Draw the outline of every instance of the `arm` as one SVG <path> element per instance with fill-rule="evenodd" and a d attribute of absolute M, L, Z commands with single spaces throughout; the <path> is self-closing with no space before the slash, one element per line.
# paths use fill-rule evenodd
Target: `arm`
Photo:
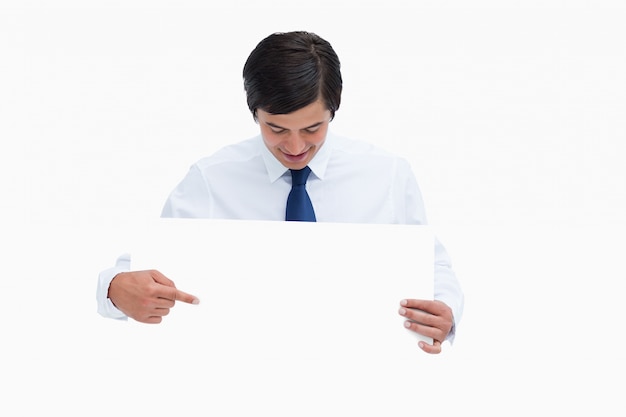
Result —
<path fill-rule="evenodd" d="M 405 322 L 405 327 L 420 334 L 433 338 L 433 346 L 420 341 L 419 347 L 428 353 L 441 353 L 441 343 L 446 340 L 453 344 L 456 327 L 460 320 L 463 311 L 464 301 L 464 295 L 451 265 L 451 261 L 443 245 L 436 238 L 435 245 L 434 300 L 423 300 L 411 299 L 401 300 L 399 314 L 407 318 Z"/>
<path fill-rule="evenodd" d="M 108 292 L 108 297 L 111 303 L 127 316 L 144 323 L 160 323 L 163 317 L 169 314 L 170 309 L 174 307 L 176 300 L 192 304 L 198 304 L 199 300 L 194 296 L 177 289 L 172 281 L 156 270 L 145 270 L 143 271 L 131 271 L 118 273 L 111 281 Z"/>
<path fill-rule="evenodd" d="M 180 301 L 197 305 L 200 301 L 194 296 L 177 289 L 172 281 L 156 270 L 144 271 L 130 271 L 130 254 L 123 254 L 118 258 L 114 267 L 104 270 L 99 274 L 97 291 L 98 313 L 104 317 L 125 320 L 129 317 L 144 323 L 160 323 L 165 315 L 169 314 L 170 309 L 174 306 L 176 301 Z"/>
<path fill-rule="evenodd" d="M 407 319 L 404 326 L 425 336 L 432 337 L 435 342 L 431 345 L 421 342 L 420 347 L 428 353 L 441 353 L 441 343 L 447 339 L 451 344 L 454 339 L 456 328 L 461 319 L 464 303 L 464 295 L 459 282 L 452 268 L 451 260 L 445 248 L 439 240 L 435 238 L 434 253 L 434 291 L 433 300 L 422 300 L 410 299 L 402 300 L 399 313 Z M 427 224 L 423 200 L 416 180 L 408 164 L 401 164 L 399 171 L 404 171 L 404 175 L 399 174 L 399 178 L 406 178 L 400 188 L 405 198 L 405 222 L 409 224 Z"/>
<path fill-rule="evenodd" d="M 159 323 L 177 300 L 194 304 L 198 302 L 198 298 L 175 289 L 174 283 L 157 271 L 131 271 L 131 259 L 130 254 L 123 254 L 118 258 L 114 267 L 106 269 L 99 274 L 97 292 L 98 313 L 104 317 L 125 320 L 129 317 L 141 322 L 152 323 Z M 171 193 L 163 208 L 161 217 L 208 217 L 208 212 L 197 212 L 210 206 L 206 184 L 198 167 L 193 165 L 186 176 Z"/>
<path fill-rule="evenodd" d="M 96 296 L 98 308 L 98 313 L 105 318 L 111 318 L 115 319 L 126 320 L 127 316 L 115 306 L 109 298 L 108 295 L 110 284 L 114 277 L 118 274 L 130 270 L 130 254 L 123 254 L 117 258 L 115 266 L 100 272 L 98 279 L 97 291 Z"/>

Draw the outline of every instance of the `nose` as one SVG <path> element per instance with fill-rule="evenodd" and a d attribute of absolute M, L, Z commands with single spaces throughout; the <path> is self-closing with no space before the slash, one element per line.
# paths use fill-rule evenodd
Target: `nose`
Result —
<path fill-rule="evenodd" d="M 307 142 L 300 133 L 294 132 L 290 132 L 290 133 L 283 144 L 283 147 L 286 152 L 292 155 L 298 155 L 306 151 L 307 147 Z"/>

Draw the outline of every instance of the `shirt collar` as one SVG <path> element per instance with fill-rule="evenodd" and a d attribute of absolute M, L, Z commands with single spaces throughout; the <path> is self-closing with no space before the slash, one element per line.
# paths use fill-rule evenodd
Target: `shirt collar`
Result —
<path fill-rule="evenodd" d="M 322 146 L 308 165 L 315 176 L 323 181 L 330 157 L 334 141 L 333 136 L 330 132 L 327 132 L 326 138 Z M 273 183 L 274 182 L 289 170 L 279 162 L 269 150 L 262 139 L 261 135 L 258 135 L 260 150 L 268 175 L 269 181 Z"/>

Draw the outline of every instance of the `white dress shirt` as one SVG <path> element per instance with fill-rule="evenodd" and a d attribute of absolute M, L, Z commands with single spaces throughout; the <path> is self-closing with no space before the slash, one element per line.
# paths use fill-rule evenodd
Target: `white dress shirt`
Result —
<path fill-rule="evenodd" d="M 309 164 L 311 170 L 306 187 L 312 202 L 318 222 L 376 223 L 383 224 L 426 224 L 426 216 L 420 190 L 407 161 L 364 142 L 348 139 L 329 133 L 323 145 Z M 286 200 L 291 187 L 291 176 L 288 170 L 269 152 L 260 135 L 245 141 L 225 147 L 211 156 L 203 158 L 191 166 L 186 176 L 171 193 L 162 210 L 162 217 L 264 220 L 284 221 Z M 442 301 L 452 309 L 456 326 L 463 312 L 464 297 L 445 248 L 436 239 L 435 252 L 434 299 Z M 97 296 L 99 314 L 112 318 L 125 318 L 124 314 L 115 307 L 107 297 L 109 284 L 117 273 L 130 270 L 130 254 L 119 256 L 115 267 L 100 272 Z"/>

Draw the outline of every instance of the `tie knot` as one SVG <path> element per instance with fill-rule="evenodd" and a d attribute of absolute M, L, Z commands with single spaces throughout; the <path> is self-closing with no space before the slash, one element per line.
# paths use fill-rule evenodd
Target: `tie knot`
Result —
<path fill-rule="evenodd" d="M 302 169 L 298 170 L 289 170 L 291 171 L 292 179 L 292 186 L 301 185 L 305 185 L 308 177 L 311 171 L 311 169 L 307 166 Z"/>

